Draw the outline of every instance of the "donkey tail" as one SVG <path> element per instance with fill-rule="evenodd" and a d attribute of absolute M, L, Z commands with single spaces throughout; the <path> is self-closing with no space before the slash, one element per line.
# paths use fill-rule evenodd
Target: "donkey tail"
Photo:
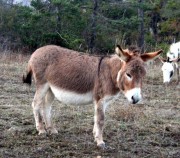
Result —
<path fill-rule="evenodd" d="M 25 83 L 31 85 L 32 81 L 32 70 L 30 66 L 28 66 L 28 71 L 26 75 L 23 75 L 23 79 L 22 77 L 23 83 Z"/>

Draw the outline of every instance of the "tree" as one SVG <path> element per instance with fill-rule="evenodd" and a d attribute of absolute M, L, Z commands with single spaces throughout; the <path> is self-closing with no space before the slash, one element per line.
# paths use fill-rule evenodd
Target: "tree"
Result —
<path fill-rule="evenodd" d="M 0 41 L 2 46 L 7 45 L 9 50 L 11 44 L 16 44 L 20 47 L 27 47 L 32 50 L 44 45 L 51 44 L 56 44 L 65 47 L 77 50 L 84 51 L 88 50 L 92 53 L 93 52 L 104 54 L 114 52 L 114 46 L 117 42 L 126 46 L 131 45 L 137 45 L 143 49 L 148 49 L 159 45 L 165 47 L 167 44 L 180 39 L 179 35 L 180 29 L 180 14 L 178 6 L 180 5 L 180 1 L 174 0 L 115 0 L 38 0 L 33 0 L 30 6 L 24 6 L 20 4 L 9 3 L 5 0 L 0 0 Z"/>
<path fill-rule="evenodd" d="M 140 23 L 139 26 L 139 32 L 138 45 L 140 48 L 142 53 L 143 51 L 144 53 L 144 12 L 142 7 L 141 6 L 142 2 L 143 4 L 143 0 L 140 0 L 138 1 L 140 5 L 138 9 L 138 15 Z"/>
<path fill-rule="evenodd" d="M 93 0 L 94 5 L 92 14 L 91 23 L 91 33 L 90 38 L 89 45 L 88 45 L 90 53 L 92 54 L 94 50 L 93 49 L 95 45 L 96 34 L 97 20 L 97 16 L 98 4 L 98 0 Z"/>

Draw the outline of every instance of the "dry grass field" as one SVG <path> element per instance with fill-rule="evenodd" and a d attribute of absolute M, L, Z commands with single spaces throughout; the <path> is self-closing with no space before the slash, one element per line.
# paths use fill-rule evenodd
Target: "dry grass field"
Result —
<path fill-rule="evenodd" d="M 112 105 L 108 107 L 106 114 L 106 120 L 104 134 L 104 139 L 107 145 L 111 147 L 103 151 L 97 148 L 95 143 L 94 143 L 92 131 L 93 127 L 93 105 L 79 106 L 71 106 L 63 104 L 55 100 L 53 104 L 53 118 L 56 126 L 59 132 L 58 135 L 48 136 L 50 135 L 39 136 L 35 128 L 35 124 L 32 111 L 31 104 L 35 90 L 34 84 L 31 88 L 22 84 L 22 74 L 26 72 L 27 62 L 30 56 L 27 56 L 12 54 L 11 55 L 0 53 L 0 158 L 43 158 L 74 157 L 81 158 L 85 157 L 102 158 L 180 158 L 180 85 L 176 85 L 174 81 L 168 86 L 163 85 L 160 65 L 147 66 L 148 72 L 143 87 L 143 101 L 136 105 L 129 105 L 123 95 L 118 99 L 114 101 Z"/>

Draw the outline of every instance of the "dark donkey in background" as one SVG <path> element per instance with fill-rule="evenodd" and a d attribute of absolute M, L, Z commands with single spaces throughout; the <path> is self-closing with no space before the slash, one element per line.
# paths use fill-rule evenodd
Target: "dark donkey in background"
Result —
<path fill-rule="evenodd" d="M 142 80 L 146 73 L 144 62 L 149 60 L 160 54 L 162 50 L 154 52 L 142 54 L 134 53 L 133 50 L 128 49 L 124 50 L 118 45 L 116 48 L 116 54 L 108 56 L 101 57 L 80 53 L 75 51 L 52 45 L 48 45 L 37 49 L 32 55 L 29 61 L 27 76 L 23 78 L 24 83 L 31 84 L 31 77 L 33 76 L 36 86 L 36 91 L 32 105 L 37 129 L 40 134 L 48 132 L 51 134 L 59 132 L 54 127 L 51 120 L 51 105 L 55 97 L 63 103 L 70 104 L 82 105 L 94 103 L 95 107 L 94 123 L 93 134 L 98 146 L 104 148 L 105 144 L 103 140 L 103 130 L 105 114 L 105 109 L 112 99 L 121 91 L 122 91 L 130 103 L 135 104 L 141 100 L 141 94 Z M 46 128 L 44 127 L 43 122 L 45 123 Z"/>

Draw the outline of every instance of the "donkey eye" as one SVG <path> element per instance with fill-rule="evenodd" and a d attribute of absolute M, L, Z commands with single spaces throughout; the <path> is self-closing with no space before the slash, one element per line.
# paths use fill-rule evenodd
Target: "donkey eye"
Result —
<path fill-rule="evenodd" d="M 132 78 L 132 76 L 128 73 L 126 73 L 127 77 Z"/>

